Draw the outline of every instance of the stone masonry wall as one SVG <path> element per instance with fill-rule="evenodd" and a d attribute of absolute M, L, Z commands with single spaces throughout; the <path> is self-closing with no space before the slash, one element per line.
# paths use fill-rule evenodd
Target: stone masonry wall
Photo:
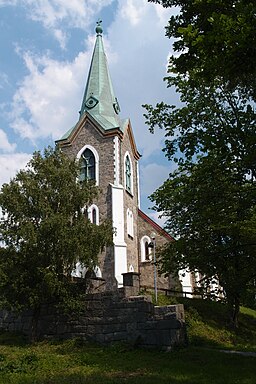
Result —
<path fill-rule="evenodd" d="M 106 292 L 94 294 L 90 294 L 85 297 L 85 303 L 84 312 L 78 316 L 69 316 L 58 313 L 51 307 L 44 307 L 41 312 L 40 320 L 38 326 L 39 336 L 42 338 L 53 338 L 64 339 L 77 337 L 86 340 L 96 342 L 103 344 L 109 344 L 115 342 L 127 342 L 138 346 L 152 348 L 159 348 L 165 350 L 170 350 L 176 345 L 180 345 L 186 343 L 186 337 L 183 305 L 173 305 L 162 307 L 155 307 L 147 297 L 141 296 L 127 297 L 122 290 L 118 292 Z M 5 311 L 0 311 L 0 328 L 11 331 L 20 331 L 27 335 L 31 333 L 32 318 L 29 312 L 16 316 Z"/>
<path fill-rule="evenodd" d="M 149 236 L 152 231 L 156 233 L 156 255 L 159 248 L 169 241 L 163 234 L 163 230 L 159 227 L 160 231 L 156 227 L 152 227 L 152 224 L 144 219 L 139 214 L 138 218 L 139 240 L 144 236 Z M 139 263 L 140 283 L 141 287 L 154 287 L 154 265 L 153 260 L 143 261 L 141 259 L 141 251 L 140 246 L 138 250 L 139 254 Z M 165 275 L 158 274 L 157 279 L 157 284 L 158 288 L 169 289 L 173 289 L 179 285 L 178 276 L 174 276 L 170 275 L 166 278 Z"/>

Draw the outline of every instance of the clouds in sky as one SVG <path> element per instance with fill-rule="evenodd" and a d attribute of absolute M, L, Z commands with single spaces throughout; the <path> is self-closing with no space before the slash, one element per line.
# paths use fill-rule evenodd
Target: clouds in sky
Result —
<path fill-rule="evenodd" d="M 35 56 L 29 52 L 25 52 L 23 55 L 24 62 L 29 73 L 22 81 L 13 98 L 12 111 L 10 115 L 11 121 L 11 125 L 18 134 L 23 138 L 27 138 L 34 142 L 42 138 L 46 138 L 51 136 L 54 140 L 60 138 L 64 132 L 74 125 L 78 116 L 77 110 L 81 100 L 81 80 L 84 76 L 85 68 L 88 67 L 90 59 L 88 53 L 82 52 L 71 62 L 63 62 L 52 59 L 46 56 Z"/>
<path fill-rule="evenodd" d="M 8 139 L 7 135 L 4 131 L 0 129 L 0 150 L 1 150 L 6 153 L 13 152 L 14 152 L 15 148 L 16 148 L 16 144 L 11 144 Z"/>
<path fill-rule="evenodd" d="M 6 116 L 7 125 L 0 127 L 0 162 L 1 168 L 0 183 L 6 180 L 8 173 L 11 177 L 16 169 L 15 164 L 23 165 L 29 158 L 29 153 L 21 153 L 14 137 L 28 140 L 38 148 L 41 140 L 54 140 L 59 138 L 77 122 L 95 38 L 94 30 L 97 19 L 103 18 L 104 43 L 115 91 L 121 107 L 122 118 L 130 117 L 138 148 L 142 154 L 141 171 L 142 193 L 144 197 L 154 191 L 168 176 L 170 165 L 165 162 L 155 163 L 150 156 L 160 152 L 163 146 L 163 132 L 159 131 L 151 135 L 144 123 L 142 103 L 155 103 L 162 100 L 172 103 L 176 95 L 167 90 L 163 80 L 166 70 L 167 57 L 172 44 L 165 36 L 164 28 L 170 16 L 170 10 L 154 4 L 150 4 L 145 0 L 53 0 L 0 0 L 0 6 L 22 9 L 27 19 L 41 25 L 58 45 L 64 54 L 58 56 L 55 52 L 37 49 L 36 53 L 31 47 L 25 48 L 15 41 L 17 54 L 22 60 L 24 71 L 15 88 L 11 100 L 5 101 L 1 106 Z M 84 40 L 78 52 L 74 50 L 74 54 L 65 56 L 65 50 L 70 36 L 78 29 L 84 30 Z M 7 73 L 0 73 L 0 91 L 4 88 L 9 78 Z M 146 176 L 150 172 L 156 176 L 150 181 Z M 104 23 L 104 16 L 108 23 Z"/>

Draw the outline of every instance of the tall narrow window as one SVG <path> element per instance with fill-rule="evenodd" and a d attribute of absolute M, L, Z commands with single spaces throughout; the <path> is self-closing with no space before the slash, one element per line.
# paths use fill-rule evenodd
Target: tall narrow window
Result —
<path fill-rule="evenodd" d="M 131 183 L 132 182 L 131 179 L 131 163 L 129 158 L 127 154 L 125 161 L 125 175 L 126 179 L 125 182 L 126 190 L 131 193 L 132 192 Z"/>
<path fill-rule="evenodd" d="M 81 158 L 82 159 L 81 164 L 80 179 L 81 181 L 88 180 L 95 180 L 95 158 L 93 153 L 90 149 L 86 148 L 84 152 L 82 153 Z"/>
<path fill-rule="evenodd" d="M 97 224 L 97 213 L 95 208 L 92 208 L 92 222 L 93 224 Z"/>
<path fill-rule="evenodd" d="M 133 238 L 134 236 L 134 230 L 133 217 L 133 213 L 128 207 L 127 212 L 127 233 L 130 238 Z"/>
<path fill-rule="evenodd" d="M 149 244 L 147 240 L 145 243 L 145 261 L 146 261 L 150 260 L 149 253 Z"/>

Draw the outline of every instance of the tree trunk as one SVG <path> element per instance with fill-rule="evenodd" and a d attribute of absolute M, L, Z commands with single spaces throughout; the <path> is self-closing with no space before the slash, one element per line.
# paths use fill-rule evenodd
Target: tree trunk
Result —
<path fill-rule="evenodd" d="M 31 330 L 30 341 L 33 343 L 37 341 L 38 339 L 38 325 L 40 314 L 40 307 L 35 307 L 33 310 L 32 325 Z"/>
<path fill-rule="evenodd" d="M 238 328 L 238 317 L 240 309 L 240 302 L 238 296 L 234 297 L 233 298 L 229 305 L 230 311 L 230 324 L 231 328 L 235 329 Z"/>

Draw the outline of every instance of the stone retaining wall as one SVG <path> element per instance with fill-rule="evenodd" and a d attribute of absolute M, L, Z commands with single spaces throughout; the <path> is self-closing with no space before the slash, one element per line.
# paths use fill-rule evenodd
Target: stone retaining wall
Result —
<path fill-rule="evenodd" d="M 53 338 L 64 339 L 77 337 L 82 339 L 105 344 L 109 344 L 115 342 L 120 342 L 131 343 L 143 347 L 155 347 L 166 350 L 170 350 L 174 346 L 186 343 L 186 337 L 183 305 L 172 305 L 161 307 L 154 306 L 147 296 L 136 296 L 126 297 L 125 292 L 121 290 L 118 292 L 105 292 L 86 295 L 83 312 L 78 316 L 64 315 L 55 311 L 52 307 L 48 306 L 42 308 L 38 325 L 38 333 L 41 338 Z M 31 312 L 27 312 L 20 315 L 16 316 L 5 311 L 0 311 L 0 328 L 11 331 L 20 331 L 27 335 L 31 335 L 32 323 L 32 319 Z"/>

